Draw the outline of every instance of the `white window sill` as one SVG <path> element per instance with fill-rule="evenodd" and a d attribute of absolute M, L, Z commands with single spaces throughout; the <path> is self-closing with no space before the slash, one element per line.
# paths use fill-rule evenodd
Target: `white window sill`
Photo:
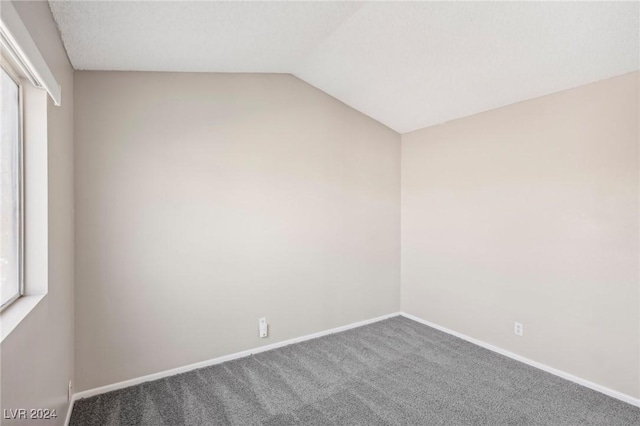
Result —
<path fill-rule="evenodd" d="M 39 303 L 40 301 L 44 299 L 45 295 L 32 295 L 28 296 L 22 296 L 14 302 L 0 314 L 0 327 L 1 337 L 0 342 L 2 342 Z"/>

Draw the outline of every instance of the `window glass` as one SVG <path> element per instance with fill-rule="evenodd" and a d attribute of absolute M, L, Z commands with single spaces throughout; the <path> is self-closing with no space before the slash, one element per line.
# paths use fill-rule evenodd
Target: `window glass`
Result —
<path fill-rule="evenodd" d="M 20 93 L 19 86 L 4 69 L 0 67 L 0 139 L 0 255 L 0 306 L 4 307 L 17 298 L 20 294 L 21 237 L 20 225 L 21 211 L 21 168 L 20 117 Z"/>

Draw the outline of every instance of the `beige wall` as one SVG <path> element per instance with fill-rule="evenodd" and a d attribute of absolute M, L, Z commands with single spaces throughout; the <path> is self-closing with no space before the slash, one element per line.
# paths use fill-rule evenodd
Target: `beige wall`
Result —
<path fill-rule="evenodd" d="M 57 409 L 58 418 L 52 424 L 62 424 L 66 415 L 68 381 L 73 378 L 74 369 L 73 334 L 74 232 L 73 217 L 73 73 L 48 6 L 47 2 L 14 2 L 15 7 L 62 89 L 62 106 L 56 107 L 49 98 L 47 107 L 48 121 L 48 216 L 49 252 L 48 294 L 1 344 L 1 382 L 2 408 L 38 408 Z M 6 424 L 21 424 L 5 420 Z M 48 424 L 45 420 L 37 424 Z"/>
<path fill-rule="evenodd" d="M 77 72 L 75 98 L 76 231 L 76 356 L 77 390 L 84 390 L 399 311 L 399 222 L 400 135 L 292 76 L 284 75 L 94 72 Z M 257 321 L 266 316 L 270 324 L 270 338 L 259 339 Z"/>
<path fill-rule="evenodd" d="M 402 309 L 408 313 L 624 393 L 640 397 L 639 170 L 639 76 L 637 72 L 402 135 Z M 515 320 L 524 323 L 524 337 L 516 337 L 513 330 Z"/>

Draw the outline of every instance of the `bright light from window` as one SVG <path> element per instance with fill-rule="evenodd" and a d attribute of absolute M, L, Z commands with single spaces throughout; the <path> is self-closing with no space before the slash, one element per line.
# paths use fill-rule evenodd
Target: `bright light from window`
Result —
<path fill-rule="evenodd" d="M 20 90 L 19 86 L 4 68 L 0 68 L 0 158 L 0 290 L 0 306 L 5 307 L 20 296 L 21 284 L 21 245 L 22 241 L 21 222 L 21 187 L 22 181 L 21 168 L 20 97 Z"/>

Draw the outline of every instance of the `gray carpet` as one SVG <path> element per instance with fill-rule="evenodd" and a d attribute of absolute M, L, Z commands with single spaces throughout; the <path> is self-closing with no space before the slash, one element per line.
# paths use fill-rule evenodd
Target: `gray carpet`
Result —
<path fill-rule="evenodd" d="M 640 425 L 640 409 L 502 356 L 403 317 L 397 317 L 359 328 L 190 372 L 77 401 L 72 413 L 71 425 L 291 425 L 529 425 Z"/>

